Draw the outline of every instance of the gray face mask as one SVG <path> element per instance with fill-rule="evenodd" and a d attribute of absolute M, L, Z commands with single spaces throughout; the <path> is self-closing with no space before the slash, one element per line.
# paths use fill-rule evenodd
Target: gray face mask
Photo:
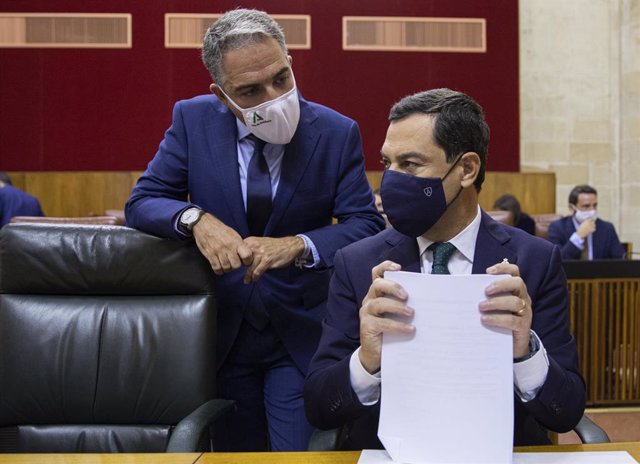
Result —
<path fill-rule="evenodd" d="M 594 209 L 590 210 L 583 211 L 575 209 L 575 218 L 577 222 L 581 224 L 582 223 L 586 220 L 589 219 L 594 219 L 594 221 L 597 217 L 597 210 Z"/>

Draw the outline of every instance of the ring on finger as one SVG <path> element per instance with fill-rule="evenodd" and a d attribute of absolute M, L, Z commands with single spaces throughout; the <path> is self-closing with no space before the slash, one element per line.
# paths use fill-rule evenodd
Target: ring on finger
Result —
<path fill-rule="evenodd" d="M 526 302 L 522 299 L 520 299 L 521 303 L 521 308 L 515 313 L 518 315 L 522 315 L 524 312 L 526 308 Z"/>

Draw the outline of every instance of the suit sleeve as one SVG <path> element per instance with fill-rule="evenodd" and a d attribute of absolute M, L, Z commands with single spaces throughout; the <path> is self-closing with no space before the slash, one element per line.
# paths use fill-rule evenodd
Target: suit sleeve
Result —
<path fill-rule="evenodd" d="M 523 404 L 537 420 L 548 429 L 561 433 L 573 429 L 582 417 L 585 408 L 586 392 L 584 381 L 579 372 L 575 341 L 569 330 L 568 311 L 568 298 L 565 275 L 561 265 L 560 253 L 558 247 L 553 247 L 549 266 L 541 283 L 535 291 L 529 289 L 533 302 L 534 314 L 532 328 L 539 336 L 547 352 L 550 364 L 546 380 L 535 399 Z"/>
<path fill-rule="evenodd" d="M 363 406 L 351 386 L 349 368 L 350 355 L 359 347 L 359 304 L 356 300 L 354 289 L 350 281 L 340 250 L 335 256 L 335 270 L 331 280 L 327 307 L 328 313 L 323 323 L 322 335 L 319 346 L 311 362 L 304 390 L 305 405 L 308 418 L 311 424 L 321 429 L 327 429 L 339 427 L 364 415 L 376 406 Z"/>
<path fill-rule="evenodd" d="M 559 247 L 562 259 L 566 260 L 569 259 L 580 259 L 581 250 L 576 247 L 569 239 L 572 233 L 572 232 L 567 235 L 567 231 L 565 230 L 563 220 L 561 219 L 550 224 L 548 231 L 548 240 Z"/>
<path fill-rule="evenodd" d="M 365 173 L 361 139 L 358 126 L 352 121 L 341 149 L 337 176 L 338 180 L 334 198 L 333 217 L 337 218 L 337 223 L 303 233 L 312 241 L 319 253 L 321 259 L 325 266 L 332 267 L 336 251 L 351 243 L 380 232 L 384 226 L 384 221 L 376 209 L 372 192 Z M 331 145 L 327 145 L 327 151 L 335 151 L 335 140 Z M 334 135 L 328 133 L 327 138 L 339 138 L 338 134 Z"/>
<path fill-rule="evenodd" d="M 185 237 L 175 231 L 174 224 L 177 214 L 188 206 L 188 171 L 187 140 L 180 103 L 174 105 L 172 125 L 166 132 L 164 137 L 155 156 L 149 164 L 147 169 L 135 186 L 130 197 L 125 206 L 125 212 L 127 225 L 161 237 L 181 239 Z"/>
<path fill-rule="evenodd" d="M 609 258 L 616 259 L 622 259 L 626 257 L 626 251 L 620 242 L 619 238 L 613 225 L 614 224 L 609 224 L 610 228 L 610 233 L 608 234 L 607 253 Z"/>

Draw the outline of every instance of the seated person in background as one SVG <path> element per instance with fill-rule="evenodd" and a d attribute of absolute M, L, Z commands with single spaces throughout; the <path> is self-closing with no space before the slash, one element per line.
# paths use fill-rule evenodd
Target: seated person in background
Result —
<path fill-rule="evenodd" d="M 384 209 L 382 203 L 382 198 L 380 193 L 380 189 L 379 188 L 373 191 L 375 200 L 375 206 L 377 210 L 385 220 L 385 227 L 391 227 L 386 214 L 384 213 Z"/>
<path fill-rule="evenodd" d="M 10 177 L 6 172 L 0 171 L 0 228 L 8 223 L 13 216 L 44 216 L 38 199 L 17 188 L 13 187 Z"/>
<path fill-rule="evenodd" d="M 310 422 L 318 428 L 325 429 L 348 426 L 345 449 L 382 448 L 377 436 L 381 379 L 381 350 L 383 333 L 413 333 L 415 327 L 395 320 L 395 316 L 411 316 L 414 310 L 406 306 L 407 295 L 400 285 L 383 278 L 386 270 L 432 273 L 470 274 L 475 273 L 510 274 L 486 288 L 487 299 L 479 305 L 478 316 L 486 326 L 505 328 L 513 332 L 514 406 L 514 445 L 548 444 L 547 430 L 564 432 L 572 429 L 582 417 L 585 404 L 585 384 L 579 372 L 575 342 L 569 330 L 567 284 L 558 248 L 517 229 L 497 223 L 479 208 L 478 195 L 484 179 L 489 132 L 481 107 L 467 95 L 447 89 L 436 89 L 405 97 L 391 108 L 390 123 L 381 152 L 385 169 L 381 190 L 386 212 L 393 227 L 345 247 L 336 253 L 334 274 L 330 283 L 327 314 L 319 347 L 312 359 L 305 387 L 305 404 Z"/>
<path fill-rule="evenodd" d="M 513 226 L 521 229 L 532 235 L 535 235 L 535 221 L 528 215 L 521 211 L 521 207 L 519 202 L 515 196 L 508 194 L 504 194 L 495 200 L 493 208 L 496 210 L 508 211 L 512 212 L 514 220 Z"/>
<path fill-rule="evenodd" d="M 605 259 L 624 259 L 625 251 L 620 242 L 614 227 L 612 223 L 597 218 L 597 192 L 593 187 L 586 185 L 578 185 L 569 193 L 569 209 L 572 214 L 550 224 L 548 231 L 548 240 L 560 247 L 563 259 L 580 259 L 584 260 Z"/>

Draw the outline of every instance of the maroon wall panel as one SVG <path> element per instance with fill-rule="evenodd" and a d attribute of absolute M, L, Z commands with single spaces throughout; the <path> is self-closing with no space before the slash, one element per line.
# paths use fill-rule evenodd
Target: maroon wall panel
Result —
<path fill-rule="evenodd" d="M 312 49 L 291 51 L 294 71 L 300 90 L 306 98 L 329 106 L 359 121 L 363 136 L 368 169 L 379 169 L 379 151 L 385 136 L 389 107 L 404 95 L 425 89 L 445 86 L 468 93 L 483 105 L 492 131 L 488 168 L 492 170 L 515 171 L 519 169 L 518 14 L 516 0 L 346 0 L 326 2 L 309 0 L 265 0 L 246 3 L 241 6 L 261 8 L 275 14 L 311 14 Z M 0 12 L 102 12 L 131 13 L 133 17 L 133 48 L 120 50 L 44 49 L 0 49 L 0 170 L 139 170 L 144 168 L 155 152 L 164 132 L 170 123 L 171 109 L 176 100 L 208 92 L 209 78 L 201 63 L 198 49 L 164 49 L 164 12 L 219 13 L 237 6 L 237 2 L 192 0 L 147 2 L 79 0 L 52 2 L 28 0 L 1 0 Z M 381 16 L 478 17 L 487 19 L 487 53 L 359 52 L 341 50 L 342 17 L 346 15 Z"/>

